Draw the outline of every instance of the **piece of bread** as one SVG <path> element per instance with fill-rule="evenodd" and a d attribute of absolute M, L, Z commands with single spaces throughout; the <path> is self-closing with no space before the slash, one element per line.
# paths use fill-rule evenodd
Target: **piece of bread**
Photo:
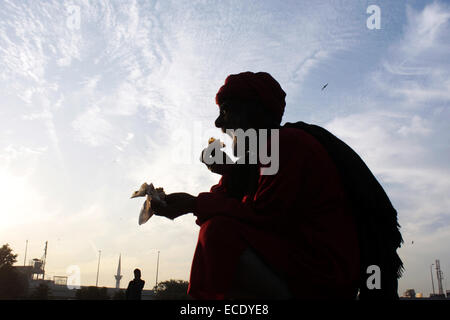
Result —
<path fill-rule="evenodd" d="M 210 137 L 208 140 L 208 145 L 215 142 L 216 141 L 218 141 L 222 149 L 223 148 L 226 146 L 226 145 L 218 139 L 213 138 L 215 137 Z"/>
<path fill-rule="evenodd" d="M 149 183 L 151 184 L 143 183 L 138 191 L 133 192 L 131 198 L 148 196 L 142 207 L 140 212 L 138 221 L 139 225 L 146 223 L 154 213 L 155 213 L 151 207 L 151 201 L 159 202 L 164 206 L 168 205 L 165 201 L 166 195 L 163 188 L 154 188 L 153 183 Z"/>

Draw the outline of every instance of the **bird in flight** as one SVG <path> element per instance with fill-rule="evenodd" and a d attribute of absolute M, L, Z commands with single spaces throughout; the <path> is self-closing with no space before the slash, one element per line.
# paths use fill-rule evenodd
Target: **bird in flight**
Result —
<path fill-rule="evenodd" d="M 328 83 L 326 83 L 322 88 L 321 90 L 323 91 L 328 85 Z"/>

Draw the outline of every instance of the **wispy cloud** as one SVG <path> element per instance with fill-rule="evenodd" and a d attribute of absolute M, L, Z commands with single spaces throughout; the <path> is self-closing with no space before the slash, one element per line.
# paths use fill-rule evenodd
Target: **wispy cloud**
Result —
<path fill-rule="evenodd" d="M 80 140 L 92 146 L 98 146 L 106 144 L 111 142 L 114 129 L 112 125 L 108 122 L 102 114 L 100 107 L 94 106 L 78 116 L 72 123 L 73 128 L 78 132 Z"/>
<path fill-rule="evenodd" d="M 450 101 L 450 85 L 449 74 L 450 64 L 447 58 L 450 47 L 450 38 L 448 33 L 450 22 L 450 7 L 446 4 L 439 2 L 434 2 L 417 11 L 411 7 L 407 6 L 407 23 L 405 27 L 403 38 L 396 44 L 391 47 L 391 51 L 383 64 L 384 70 L 374 74 L 374 79 L 381 89 L 390 94 L 404 99 L 410 105 L 420 105 L 428 101 Z"/>

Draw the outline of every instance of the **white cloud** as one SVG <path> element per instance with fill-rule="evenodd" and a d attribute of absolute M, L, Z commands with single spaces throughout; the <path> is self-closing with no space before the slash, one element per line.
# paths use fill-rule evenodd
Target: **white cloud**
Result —
<path fill-rule="evenodd" d="M 450 101 L 450 64 L 447 57 L 450 50 L 450 37 L 448 32 L 450 24 L 450 6 L 440 2 L 434 2 L 425 7 L 421 12 L 407 6 L 407 22 L 402 39 L 392 46 L 388 56 L 383 63 L 383 70 L 374 74 L 373 79 L 382 90 L 396 97 L 402 98 L 411 106 L 418 106 L 427 101 Z"/>
<path fill-rule="evenodd" d="M 432 130 L 430 126 L 429 122 L 421 118 L 420 116 L 414 115 L 412 119 L 411 120 L 411 124 L 402 126 L 402 127 L 397 131 L 404 136 L 407 136 L 411 134 L 428 135 Z"/>
<path fill-rule="evenodd" d="M 310 56 L 305 58 L 294 72 L 293 79 L 293 81 L 299 82 L 303 82 L 303 81 L 308 75 L 311 70 L 329 56 L 329 53 L 323 50 L 317 50 Z"/>
<path fill-rule="evenodd" d="M 447 36 L 445 30 L 450 19 L 450 8 L 445 4 L 438 2 L 434 2 L 424 7 L 423 11 L 417 11 L 407 6 L 407 12 L 408 24 L 405 31 L 403 43 L 401 45 L 401 49 L 403 53 L 411 55 L 417 55 L 430 49 L 434 50 L 442 48 L 440 46 L 448 47 L 448 42 L 447 44 L 440 42 L 441 38 Z"/>
<path fill-rule="evenodd" d="M 402 126 L 403 118 L 387 113 L 373 112 L 340 117 L 326 124 L 326 128 L 350 145 L 363 159 L 382 185 L 390 198 L 399 215 L 399 222 L 402 227 L 401 231 L 406 242 L 413 240 L 417 243 L 428 242 L 430 237 L 443 232 L 450 221 L 450 201 L 447 196 L 450 189 L 450 171 L 431 164 L 430 160 L 439 155 L 439 150 L 434 150 L 425 143 L 420 137 L 424 135 L 430 139 L 441 133 L 434 133 L 422 127 L 419 119 L 416 115 L 411 120 L 412 126 Z M 438 246 L 442 255 L 446 250 L 445 246 Z"/>
<path fill-rule="evenodd" d="M 86 92 L 92 94 L 94 90 L 97 86 L 99 82 L 101 79 L 101 75 L 94 75 L 96 76 L 89 77 L 80 83 L 85 86 Z"/>
<path fill-rule="evenodd" d="M 100 108 L 96 106 L 93 106 L 78 116 L 76 118 L 72 123 L 73 129 L 77 132 L 79 140 L 88 144 L 88 145 L 96 147 L 110 143 L 114 131 L 113 127 L 108 120 L 106 120 L 102 113 Z"/>

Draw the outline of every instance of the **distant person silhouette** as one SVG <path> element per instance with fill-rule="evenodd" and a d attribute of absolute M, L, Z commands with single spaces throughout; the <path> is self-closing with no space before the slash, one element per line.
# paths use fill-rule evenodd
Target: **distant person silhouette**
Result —
<path fill-rule="evenodd" d="M 140 269 L 136 269 L 135 268 L 134 273 L 135 278 L 131 281 L 129 283 L 128 287 L 126 291 L 126 299 L 129 300 L 141 300 L 141 296 L 142 290 L 145 284 L 145 281 L 141 279 L 141 273 Z"/>

